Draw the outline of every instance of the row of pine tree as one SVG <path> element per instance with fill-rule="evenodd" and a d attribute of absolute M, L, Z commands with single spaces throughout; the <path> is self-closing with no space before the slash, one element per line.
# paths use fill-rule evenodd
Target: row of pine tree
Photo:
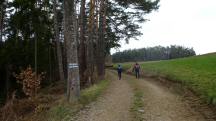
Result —
<path fill-rule="evenodd" d="M 144 61 L 149 61 L 166 60 L 180 58 L 192 56 L 195 56 L 196 54 L 193 48 L 189 48 L 182 46 L 172 45 L 170 46 L 165 47 L 161 46 L 149 47 L 145 48 L 125 50 L 121 52 L 117 52 L 112 55 L 112 59 L 114 63 L 121 62 L 127 62 Z"/>
<path fill-rule="evenodd" d="M 109 54 L 110 48 L 119 47 L 120 40 L 124 40 L 128 42 L 130 38 L 135 38 L 143 34 L 139 30 L 139 24 L 146 21 L 145 15 L 158 8 L 159 0 L 149 1 L 151 0 L 1 0 L 0 3 L 0 103 L 5 102 L 10 96 L 13 91 L 17 90 L 17 96 L 22 98 L 22 87 L 17 81 L 15 74 L 19 74 L 23 70 L 31 68 L 35 74 L 35 81 L 42 72 L 45 72 L 44 81 L 41 82 L 42 88 L 57 81 L 67 81 L 67 96 L 69 101 L 75 99 L 79 96 L 80 88 L 83 88 L 103 79 L 105 74 L 105 56 Z"/>

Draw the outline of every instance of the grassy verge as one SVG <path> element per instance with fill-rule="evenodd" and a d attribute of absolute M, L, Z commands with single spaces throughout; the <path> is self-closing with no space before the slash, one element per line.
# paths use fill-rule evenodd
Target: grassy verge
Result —
<path fill-rule="evenodd" d="M 91 86 L 91 87 L 84 90 L 82 90 L 81 94 L 80 103 L 84 105 L 96 100 L 99 95 L 101 95 L 101 94 L 108 86 L 110 82 L 111 81 L 104 81 L 106 80 L 102 81 L 98 84 Z"/>
<path fill-rule="evenodd" d="M 131 78 L 130 77 L 129 84 L 130 84 L 132 88 L 134 93 L 133 102 L 131 108 L 131 110 L 129 111 L 131 111 L 133 116 L 133 120 L 138 121 L 142 121 L 143 119 L 143 115 L 142 115 L 144 112 L 143 107 L 144 109 L 144 104 L 142 99 L 143 99 L 144 94 L 142 90 L 139 86 L 137 82 L 133 80 L 135 79 Z"/>
<path fill-rule="evenodd" d="M 44 105 L 38 107 L 39 113 L 33 116 L 31 116 L 31 119 L 34 121 L 69 121 L 78 111 L 91 102 L 96 100 L 104 91 L 108 86 L 110 82 L 111 81 L 104 80 L 102 81 L 99 82 L 99 83 L 92 86 L 81 91 L 81 96 L 78 102 L 69 103 L 65 100 L 64 95 L 56 102 L 49 107 L 52 107 L 48 109 L 43 111 Z M 28 118 L 27 119 L 28 121 Z"/>
<path fill-rule="evenodd" d="M 143 120 L 143 116 L 141 115 L 144 113 L 143 106 L 144 108 L 142 97 L 143 99 L 143 92 L 138 89 L 134 89 L 134 97 L 133 104 L 131 109 L 131 113 L 132 112 L 134 117 L 132 118 L 137 121 L 142 121 Z"/>
<path fill-rule="evenodd" d="M 179 82 L 185 86 L 186 86 L 191 89 L 198 94 L 202 98 L 210 104 L 216 104 L 216 53 L 212 53 L 214 54 L 211 54 L 199 56 L 187 58 L 164 61 L 150 62 L 142 63 L 141 66 L 144 71 L 152 74 L 158 76 L 164 76 L 169 79 L 172 80 Z M 122 64 L 126 71 L 128 69 L 133 65 L 130 63 L 124 63 L 126 64 Z"/>

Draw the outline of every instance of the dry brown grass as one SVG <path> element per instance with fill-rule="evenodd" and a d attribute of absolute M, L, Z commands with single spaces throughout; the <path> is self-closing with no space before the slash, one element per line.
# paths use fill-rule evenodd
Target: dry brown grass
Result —
<path fill-rule="evenodd" d="M 63 82 L 59 82 L 55 84 L 54 85 L 47 88 L 41 89 L 37 96 L 33 98 L 16 99 L 15 96 L 15 91 L 13 94 L 12 98 L 6 102 L 6 103 L 0 110 L 0 121 L 36 121 L 36 120 L 37 116 L 47 111 L 61 98 L 64 93 L 64 86 Z M 39 119 L 37 119 L 37 120 L 41 120 Z"/>
<path fill-rule="evenodd" d="M 13 108 L 15 108 L 11 105 L 14 105 L 15 100 L 13 99 L 9 101 L 4 105 L 4 107 L 0 109 L 0 120 L 3 121 L 14 121 L 15 118 L 15 120 L 18 119 L 18 116 Z"/>

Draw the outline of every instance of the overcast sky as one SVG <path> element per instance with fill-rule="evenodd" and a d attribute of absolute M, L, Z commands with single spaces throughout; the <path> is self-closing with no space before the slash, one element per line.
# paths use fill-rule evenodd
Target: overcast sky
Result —
<path fill-rule="evenodd" d="M 193 47 L 197 54 L 203 54 L 211 52 L 216 52 L 216 0 L 161 0 L 159 10 L 150 14 L 146 17 L 151 20 L 143 24 L 142 30 L 143 34 L 138 41 L 134 40 L 130 40 L 130 44 L 126 44 L 122 40 L 122 47 L 119 49 L 121 50 L 137 48 L 150 47 L 160 45 L 164 46 L 175 45 L 182 45 L 188 47 Z M 112 53 L 118 51 L 113 48 Z"/>

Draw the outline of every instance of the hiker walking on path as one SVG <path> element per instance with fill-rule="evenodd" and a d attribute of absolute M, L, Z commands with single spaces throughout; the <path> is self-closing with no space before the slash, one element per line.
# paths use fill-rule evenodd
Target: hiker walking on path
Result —
<path fill-rule="evenodd" d="M 136 62 L 133 68 L 133 71 L 135 71 L 136 78 L 139 78 L 140 76 L 140 65 Z"/>
<path fill-rule="evenodd" d="M 122 69 L 121 65 L 118 65 L 117 71 L 118 73 L 119 80 L 121 80 L 121 77 Z"/>

